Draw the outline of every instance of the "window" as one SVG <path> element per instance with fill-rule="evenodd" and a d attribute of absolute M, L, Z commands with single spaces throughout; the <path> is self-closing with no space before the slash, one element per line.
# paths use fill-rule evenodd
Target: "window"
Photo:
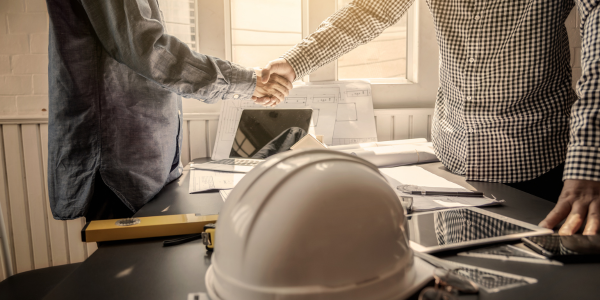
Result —
<path fill-rule="evenodd" d="M 406 78 L 407 62 L 407 32 L 408 18 L 406 14 L 399 22 L 387 29 L 378 37 L 369 43 L 359 47 L 338 59 L 338 80 L 367 78 L 372 79 L 386 78 L 401 79 Z M 338 0 L 338 8 L 340 9 L 349 4 L 353 0 Z"/>
<path fill-rule="evenodd" d="M 196 9 L 197 7 L 196 0 L 158 0 L 163 16 L 169 34 L 174 36 L 190 46 L 191 49 L 197 50 L 196 26 Z"/>
<path fill-rule="evenodd" d="M 270 61 L 278 57 L 297 43 L 302 39 L 302 15 L 301 0 L 231 0 L 231 33 L 232 61 L 239 64 L 250 67 L 263 67 Z"/>
<path fill-rule="evenodd" d="M 204 54 L 220 57 L 248 67 L 262 67 L 269 61 L 277 58 L 316 29 L 324 20 L 338 9 L 351 2 L 351 0 L 195 0 L 197 4 L 196 15 L 197 26 L 193 29 L 190 25 L 190 40 L 197 43 L 197 51 Z M 438 85 L 438 50 L 432 18 L 426 4 L 426 0 L 416 0 L 408 12 L 401 20 L 369 44 L 360 47 L 345 55 L 332 64 L 324 66 L 307 77 L 304 81 L 318 81 L 364 79 L 371 81 L 375 108 L 434 107 Z M 219 105 L 206 105 L 184 100 L 184 112 L 219 112 Z M 165 2 L 178 2 L 183 3 L 189 0 L 160 0 L 161 4 Z M 174 19 L 167 18 L 168 23 Z"/>

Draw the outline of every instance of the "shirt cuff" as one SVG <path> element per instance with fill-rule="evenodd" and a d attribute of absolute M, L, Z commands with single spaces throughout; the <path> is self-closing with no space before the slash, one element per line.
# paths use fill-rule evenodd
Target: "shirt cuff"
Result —
<path fill-rule="evenodd" d="M 287 60 L 287 61 L 292 67 L 296 75 L 295 81 L 300 80 L 310 72 L 310 67 L 305 55 L 303 55 L 297 46 L 288 51 L 280 57 Z"/>
<path fill-rule="evenodd" d="M 256 87 L 256 83 L 257 77 L 254 69 L 250 68 L 246 68 L 236 64 L 231 63 L 231 73 L 230 80 L 228 88 L 223 95 L 223 100 L 231 99 L 238 100 L 246 99 L 250 99 L 254 93 Z"/>
<path fill-rule="evenodd" d="M 600 161 L 600 149 L 596 147 L 582 146 L 569 146 L 569 147 L 565 164 L 565 171 L 563 176 L 563 180 L 573 179 L 574 180 L 583 180 L 600 181 L 600 164 L 597 162 Z"/>

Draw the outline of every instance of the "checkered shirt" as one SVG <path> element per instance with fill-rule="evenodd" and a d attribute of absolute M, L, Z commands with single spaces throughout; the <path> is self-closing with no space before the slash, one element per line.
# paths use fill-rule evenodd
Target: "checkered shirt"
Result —
<path fill-rule="evenodd" d="M 538 177 L 566 160 L 564 179 L 580 179 L 600 181 L 600 15 L 599 0 L 577 0 L 581 18 L 583 76 L 579 82 L 576 95 L 571 86 L 570 52 L 567 31 L 564 23 L 576 0 L 513 0 L 509 1 L 489 0 L 427 0 L 435 25 L 440 53 L 440 85 L 437 96 L 432 135 L 437 156 L 451 172 L 465 175 L 467 179 L 505 183 L 526 181 Z M 378 36 L 383 30 L 397 22 L 415 0 L 356 0 L 324 21 L 316 31 L 282 56 L 291 64 L 298 79 Z"/>

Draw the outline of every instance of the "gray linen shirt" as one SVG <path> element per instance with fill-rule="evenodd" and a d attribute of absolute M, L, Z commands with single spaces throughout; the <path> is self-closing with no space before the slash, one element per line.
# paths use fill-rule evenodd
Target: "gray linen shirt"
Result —
<path fill-rule="evenodd" d="M 156 0 L 47 0 L 50 23 L 49 66 L 49 134 L 48 185 L 50 203 L 54 219 L 66 220 L 83 216 L 93 195 L 95 175 L 99 173 L 106 184 L 134 213 L 151 199 L 167 184 L 181 175 L 180 149 L 182 138 L 181 96 L 193 98 L 208 103 L 230 98 L 251 98 L 257 80 L 254 71 L 217 58 L 196 53 L 178 39 L 166 33 L 162 15 Z"/>

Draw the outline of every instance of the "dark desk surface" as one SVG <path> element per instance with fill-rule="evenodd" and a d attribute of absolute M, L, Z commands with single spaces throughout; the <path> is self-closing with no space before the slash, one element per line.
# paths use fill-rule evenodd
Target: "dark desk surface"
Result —
<path fill-rule="evenodd" d="M 172 247 L 162 248 L 162 242 L 165 238 L 130 241 L 101 243 L 98 250 L 67 278 L 54 289 L 45 299 L 179 299 L 186 300 L 188 293 L 205 292 L 204 275 L 211 261 L 200 241 Z M 470 299 L 597 299 L 600 294 L 600 264 L 575 264 L 559 266 L 513 262 L 458 256 L 451 253 L 445 253 L 440 256 L 453 261 L 539 279 L 537 284 L 515 288 L 492 294 L 481 293 L 478 297 L 472 296 L 464 297 Z M 465 181 L 463 177 L 449 173 L 439 162 L 420 166 L 429 171 L 468 188 L 472 188 L 506 201 L 505 205 L 485 209 L 513 218 L 534 224 L 539 223 L 552 208 L 554 204 L 501 184 Z M 181 179 L 169 185 L 153 200 L 140 210 L 135 216 L 152 216 L 166 214 L 198 213 L 211 214 L 218 212 L 223 203 L 218 193 L 188 194 L 188 186 L 189 178 L 186 173 Z"/>

